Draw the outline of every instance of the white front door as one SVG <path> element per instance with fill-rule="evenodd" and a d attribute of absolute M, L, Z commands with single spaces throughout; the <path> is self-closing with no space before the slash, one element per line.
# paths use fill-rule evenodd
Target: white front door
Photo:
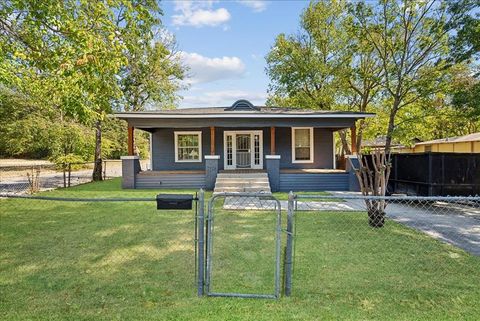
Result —
<path fill-rule="evenodd" d="M 263 136 L 262 131 L 224 131 L 224 169 L 263 169 Z"/>

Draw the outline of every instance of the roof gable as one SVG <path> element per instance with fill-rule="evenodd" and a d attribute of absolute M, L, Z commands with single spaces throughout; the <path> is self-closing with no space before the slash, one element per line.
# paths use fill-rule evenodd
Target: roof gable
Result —
<path fill-rule="evenodd" d="M 243 100 L 238 100 L 231 105 L 233 106 L 223 109 L 226 111 L 237 111 L 235 110 L 242 111 L 254 111 L 259 110 L 259 108 L 254 106 L 252 103 L 247 100 L 245 100 L 241 99 Z"/>

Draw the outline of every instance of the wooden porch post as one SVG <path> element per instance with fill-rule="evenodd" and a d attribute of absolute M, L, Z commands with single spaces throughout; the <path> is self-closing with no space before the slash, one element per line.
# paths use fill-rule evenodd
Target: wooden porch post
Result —
<path fill-rule="evenodd" d="M 351 150 L 352 154 L 357 154 L 357 146 L 356 131 L 356 127 L 355 122 L 351 128 L 350 127 L 351 133 Z"/>
<path fill-rule="evenodd" d="M 275 137 L 275 127 L 271 126 L 273 127 L 270 127 L 270 153 L 271 155 L 275 155 L 276 154 Z"/>
<path fill-rule="evenodd" d="M 127 140 L 128 154 L 129 156 L 133 156 L 134 154 L 134 127 L 132 126 L 128 126 L 128 135 Z"/>
<path fill-rule="evenodd" d="M 215 155 L 215 128 L 216 127 L 212 126 L 210 128 L 210 155 Z"/>

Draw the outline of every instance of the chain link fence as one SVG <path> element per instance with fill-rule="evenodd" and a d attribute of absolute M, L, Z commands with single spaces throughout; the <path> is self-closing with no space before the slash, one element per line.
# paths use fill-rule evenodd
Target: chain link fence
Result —
<path fill-rule="evenodd" d="M 295 218 L 294 245 L 293 291 L 312 294 L 322 291 L 333 291 L 339 287 L 365 288 L 367 292 L 382 291 L 388 288 L 406 292 L 400 295 L 420 293 L 425 289 L 430 289 L 433 294 L 445 295 L 453 292 L 453 287 L 470 288 L 470 281 L 477 284 L 480 279 L 480 271 L 467 265 L 466 261 L 474 262 L 473 266 L 480 267 L 480 197 L 419 197 L 397 196 L 386 197 L 360 196 L 347 193 L 335 193 L 335 195 L 289 195 Z M 381 224 L 372 222 L 372 204 L 382 204 L 384 209 Z M 303 282 L 306 278 L 313 282 Z"/>
<path fill-rule="evenodd" d="M 75 195 L 68 190 L 35 195 L 0 194 L 0 280 L 2 288 L 2 304 L 9 309 L 10 317 L 19 310 L 38 308 L 55 309 L 53 302 L 63 302 L 67 310 L 73 304 L 95 307 L 104 305 L 112 309 L 121 309 L 130 302 L 142 301 L 141 310 L 153 304 L 187 304 L 197 294 L 257 298 L 279 298 L 282 294 L 294 296 L 294 300 L 329 299 L 346 306 L 351 301 L 360 302 L 365 310 L 380 304 L 409 310 L 413 304 L 434 306 L 424 311 L 431 311 L 452 304 L 470 307 L 470 302 L 480 296 L 478 286 L 480 279 L 480 197 L 366 197 L 348 194 L 289 194 L 287 200 L 281 195 L 230 193 L 205 196 L 205 207 L 199 206 L 198 217 L 193 210 L 157 210 L 155 198 L 143 191 L 131 191 L 139 197 L 124 197 L 115 190 L 120 197 L 102 197 L 112 191 L 92 188 L 90 192 L 79 190 Z M 385 206 L 383 225 L 372 225 L 369 219 L 367 202 L 382 202 Z"/>
<path fill-rule="evenodd" d="M 40 306 L 45 302 L 62 302 L 72 302 L 71 297 L 81 298 L 82 304 L 96 306 L 101 305 L 116 306 L 120 311 L 130 297 L 142 298 L 147 305 L 151 302 L 157 302 L 159 298 L 179 293 L 184 296 L 195 296 L 195 210 L 157 210 L 155 197 L 106 198 L 60 197 L 0 194 L 0 283 L 3 306 L 11 308 L 13 314 Z M 30 298 L 33 290 L 36 297 Z"/>
<path fill-rule="evenodd" d="M 0 193 L 17 194 L 33 194 L 40 191 L 49 190 L 59 188 L 65 188 L 86 183 L 91 182 L 94 166 L 94 162 L 77 163 L 55 164 L 47 163 L 31 165 L 11 165 L 0 166 Z M 122 176 L 121 160 L 104 160 L 102 163 L 102 173 L 103 179 L 108 179 Z M 145 166 L 148 161 L 143 161 L 142 166 Z"/>

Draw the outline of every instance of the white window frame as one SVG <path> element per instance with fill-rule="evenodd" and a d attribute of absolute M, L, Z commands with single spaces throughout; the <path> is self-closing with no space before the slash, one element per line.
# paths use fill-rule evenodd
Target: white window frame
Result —
<path fill-rule="evenodd" d="M 193 163 L 202 162 L 202 132 L 200 131 L 175 131 L 174 134 L 174 138 L 175 158 L 175 162 L 178 163 Z M 198 160 L 179 160 L 178 156 L 178 136 L 180 135 L 198 135 L 199 141 L 199 156 Z"/>
<path fill-rule="evenodd" d="M 292 163 L 313 163 L 314 161 L 314 128 L 312 127 L 292 127 L 291 134 L 292 138 L 291 145 Z M 296 160 L 295 145 L 295 130 L 297 130 L 298 129 L 308 129 L 310 134 L 310 159 L 308 160 Z"/>

